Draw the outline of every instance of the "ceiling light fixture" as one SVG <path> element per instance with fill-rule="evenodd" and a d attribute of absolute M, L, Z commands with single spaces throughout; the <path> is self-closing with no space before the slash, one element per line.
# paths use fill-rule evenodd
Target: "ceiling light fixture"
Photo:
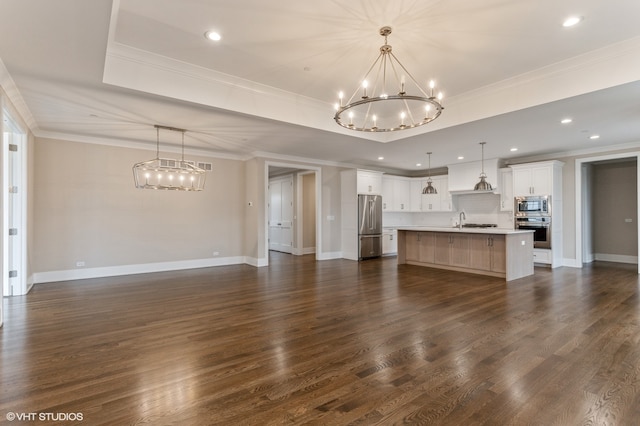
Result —
<path fill-rule="evenodd" d="M 485 180 L 487 176 L 484 170 L 484 146 L 487 142 L 480 142 L 480 144 L 482 148 L 482 170 L 479 179 L 481 180 L 475 185 L 474 190 L 477 191 L 489 191 L 493 189 L 491 184 Z"/>
<path fill-rule="evenodd" d="M 563 27 L 571 27 L 576 25 L 582 21 L 583 19 L 582 17 L 574 16 L 567 18 L 563 23 Z"/>
<path fill-rule="evenodd" d="M 432 79 L 429 84 L 429 93 L 424 89 L 419 84 L 392 52 L 392 48 L 386 41 L 392 31 L 391 27 L 386 26 L 379 29 L 379 34 L 384 37 L 385 41 L 384 45 L 380 47 L 380 53 L 365 75 L 360 86 L 353 93 L 345 105 L 343 92 L 338 93 L 339 101 L 335 106 L 336 111 L 334 119 L 340 126 L 353 130 L 376 132 L 388 132 L 402 130 L 417 127 L 428 123 L 439 117 L 443 109 L 442 102 L 442 92 L 434 96 L 435 83 Z M 398 94 L 389 94 L 396 91 Z M 356 98 L 359 92 L 360 99 Z"/>
<path fill-rule="evenodd" d="M 201 169 L 190 162 L 184 160 L 184 134 L 186 130 L 177 128 L 155 125 L 157 136 L 157 146 L 155 159 L 134 164 L 133 169 L 134 179 L 136 188 L 143 189 L 171 190 L 186 191 L 203 191 L 205 182 L 205 170 Z M 181 160 L 165 159 L 160 159 L 159 154 L 159 134 L 161 129 L 165 130 L 181 132 L 182 136 L 182 155 Z"/>
<path fill-rule="evenodd" d="M 510 149 L 511 152 L 515 152 L 518 151 L 518 148 L 515 147 Z"/>
<path fill-rule="evenodd" d="M 221 40 L 221 36 L 218 32 L 212 31 L 207 31 L 205 34 L 205 38 L 212 41 L 219 41 Z"/>
<path fill-rule="evenodd" d="M 432 152 L 427 152 L 429 160 L 428 161 L 428 173 L 427 186 L 423 188 L 422 193 L 423 194 L 437 194 L 437 190 L 436 188 L 432 186 L 431 171 L 430 161 Z"/>
<path fill-rule="evenodd" d="M 591 135 L 590 138 L 591 140 L 595 140 L 600 138 L 600 135 L 594 134 L 595 135 Z"/>
<path fill-rule="evenodd" d="M 566 118 L 561 120 L 561 124 L 568 124 L 572 122 L 572 119 L 570 118 Z"/>

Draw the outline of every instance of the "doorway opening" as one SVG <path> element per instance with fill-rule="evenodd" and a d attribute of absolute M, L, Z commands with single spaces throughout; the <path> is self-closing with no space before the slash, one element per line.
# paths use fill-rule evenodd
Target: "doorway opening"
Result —
<path fill-rule="evenodd" d="M 321 203 L 321 168 L 307 167 L 284 163 L 266 162 L 267 181 L 266 196 L 266 241 L 267 265 L 270 251 L 276 251 L 296 255 L 306 255 L 315 254 L 316 260 L 320 254 L 321 240 L 321 223 L 320 219 Z"/>
<path fill-rule="evenodd" d="M 640 153 L 624 153 L 576 160 L 576 262 L 578 267 L 597 261 L 604 261 L 635 264 L 639 274 L 638 254 L 640 250 L 640 242 L 638 225 L 640 210 L 638 196 L 640 177 L 638 170 L 638 160 Z"/>

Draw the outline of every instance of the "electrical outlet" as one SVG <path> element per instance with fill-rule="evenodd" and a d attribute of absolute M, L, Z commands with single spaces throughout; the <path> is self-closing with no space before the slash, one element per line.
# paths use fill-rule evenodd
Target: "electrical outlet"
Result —
<path fill-rule="evenodd" d="M 76 264 L 77 267 L 83 267 L 85 266 L 85 262 L 83 261 L 77 261 Z"/>
<path fill-rule="evenodd" d="M 219 251 L 214 251 L 213 254 L 213 256 L 218 256 L 220 254 Z"/>
<path fill-rule="evenodd" d="M 524 246 L 526 245 L 526 243 L 524 239 L 522 242 L 521 240 L 521 245 Z"/>

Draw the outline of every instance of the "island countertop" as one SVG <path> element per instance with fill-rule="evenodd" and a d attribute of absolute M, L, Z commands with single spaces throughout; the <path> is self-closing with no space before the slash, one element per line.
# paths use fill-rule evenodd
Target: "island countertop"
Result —
<path fill-rule="evenodd" d="M 520 234 L 533 233 L 533 230 L 518 230 L 507 228 L 488 227 L 486 228 L 464 228 L 460 229 L 459 227 L 430 227 L 426 226 L 424 227 L 418 226 L 402 227 L 397 227 L 397 231 L 407 231 L 430 232 L 444 232 L 448 233 L 452 232 L 463 233 L 484 234 L 503 235 Z"/>

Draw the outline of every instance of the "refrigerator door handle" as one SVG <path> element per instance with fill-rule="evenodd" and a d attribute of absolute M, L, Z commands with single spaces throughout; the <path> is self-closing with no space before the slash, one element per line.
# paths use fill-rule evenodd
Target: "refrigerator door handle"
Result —
<path fill-rule="evenodd" d="M 373 200 L 369 200 L 369 228 L 372 232 L 375 228 L 375 221 L 374 223 L 375 215 L 375 205 Z"/>

